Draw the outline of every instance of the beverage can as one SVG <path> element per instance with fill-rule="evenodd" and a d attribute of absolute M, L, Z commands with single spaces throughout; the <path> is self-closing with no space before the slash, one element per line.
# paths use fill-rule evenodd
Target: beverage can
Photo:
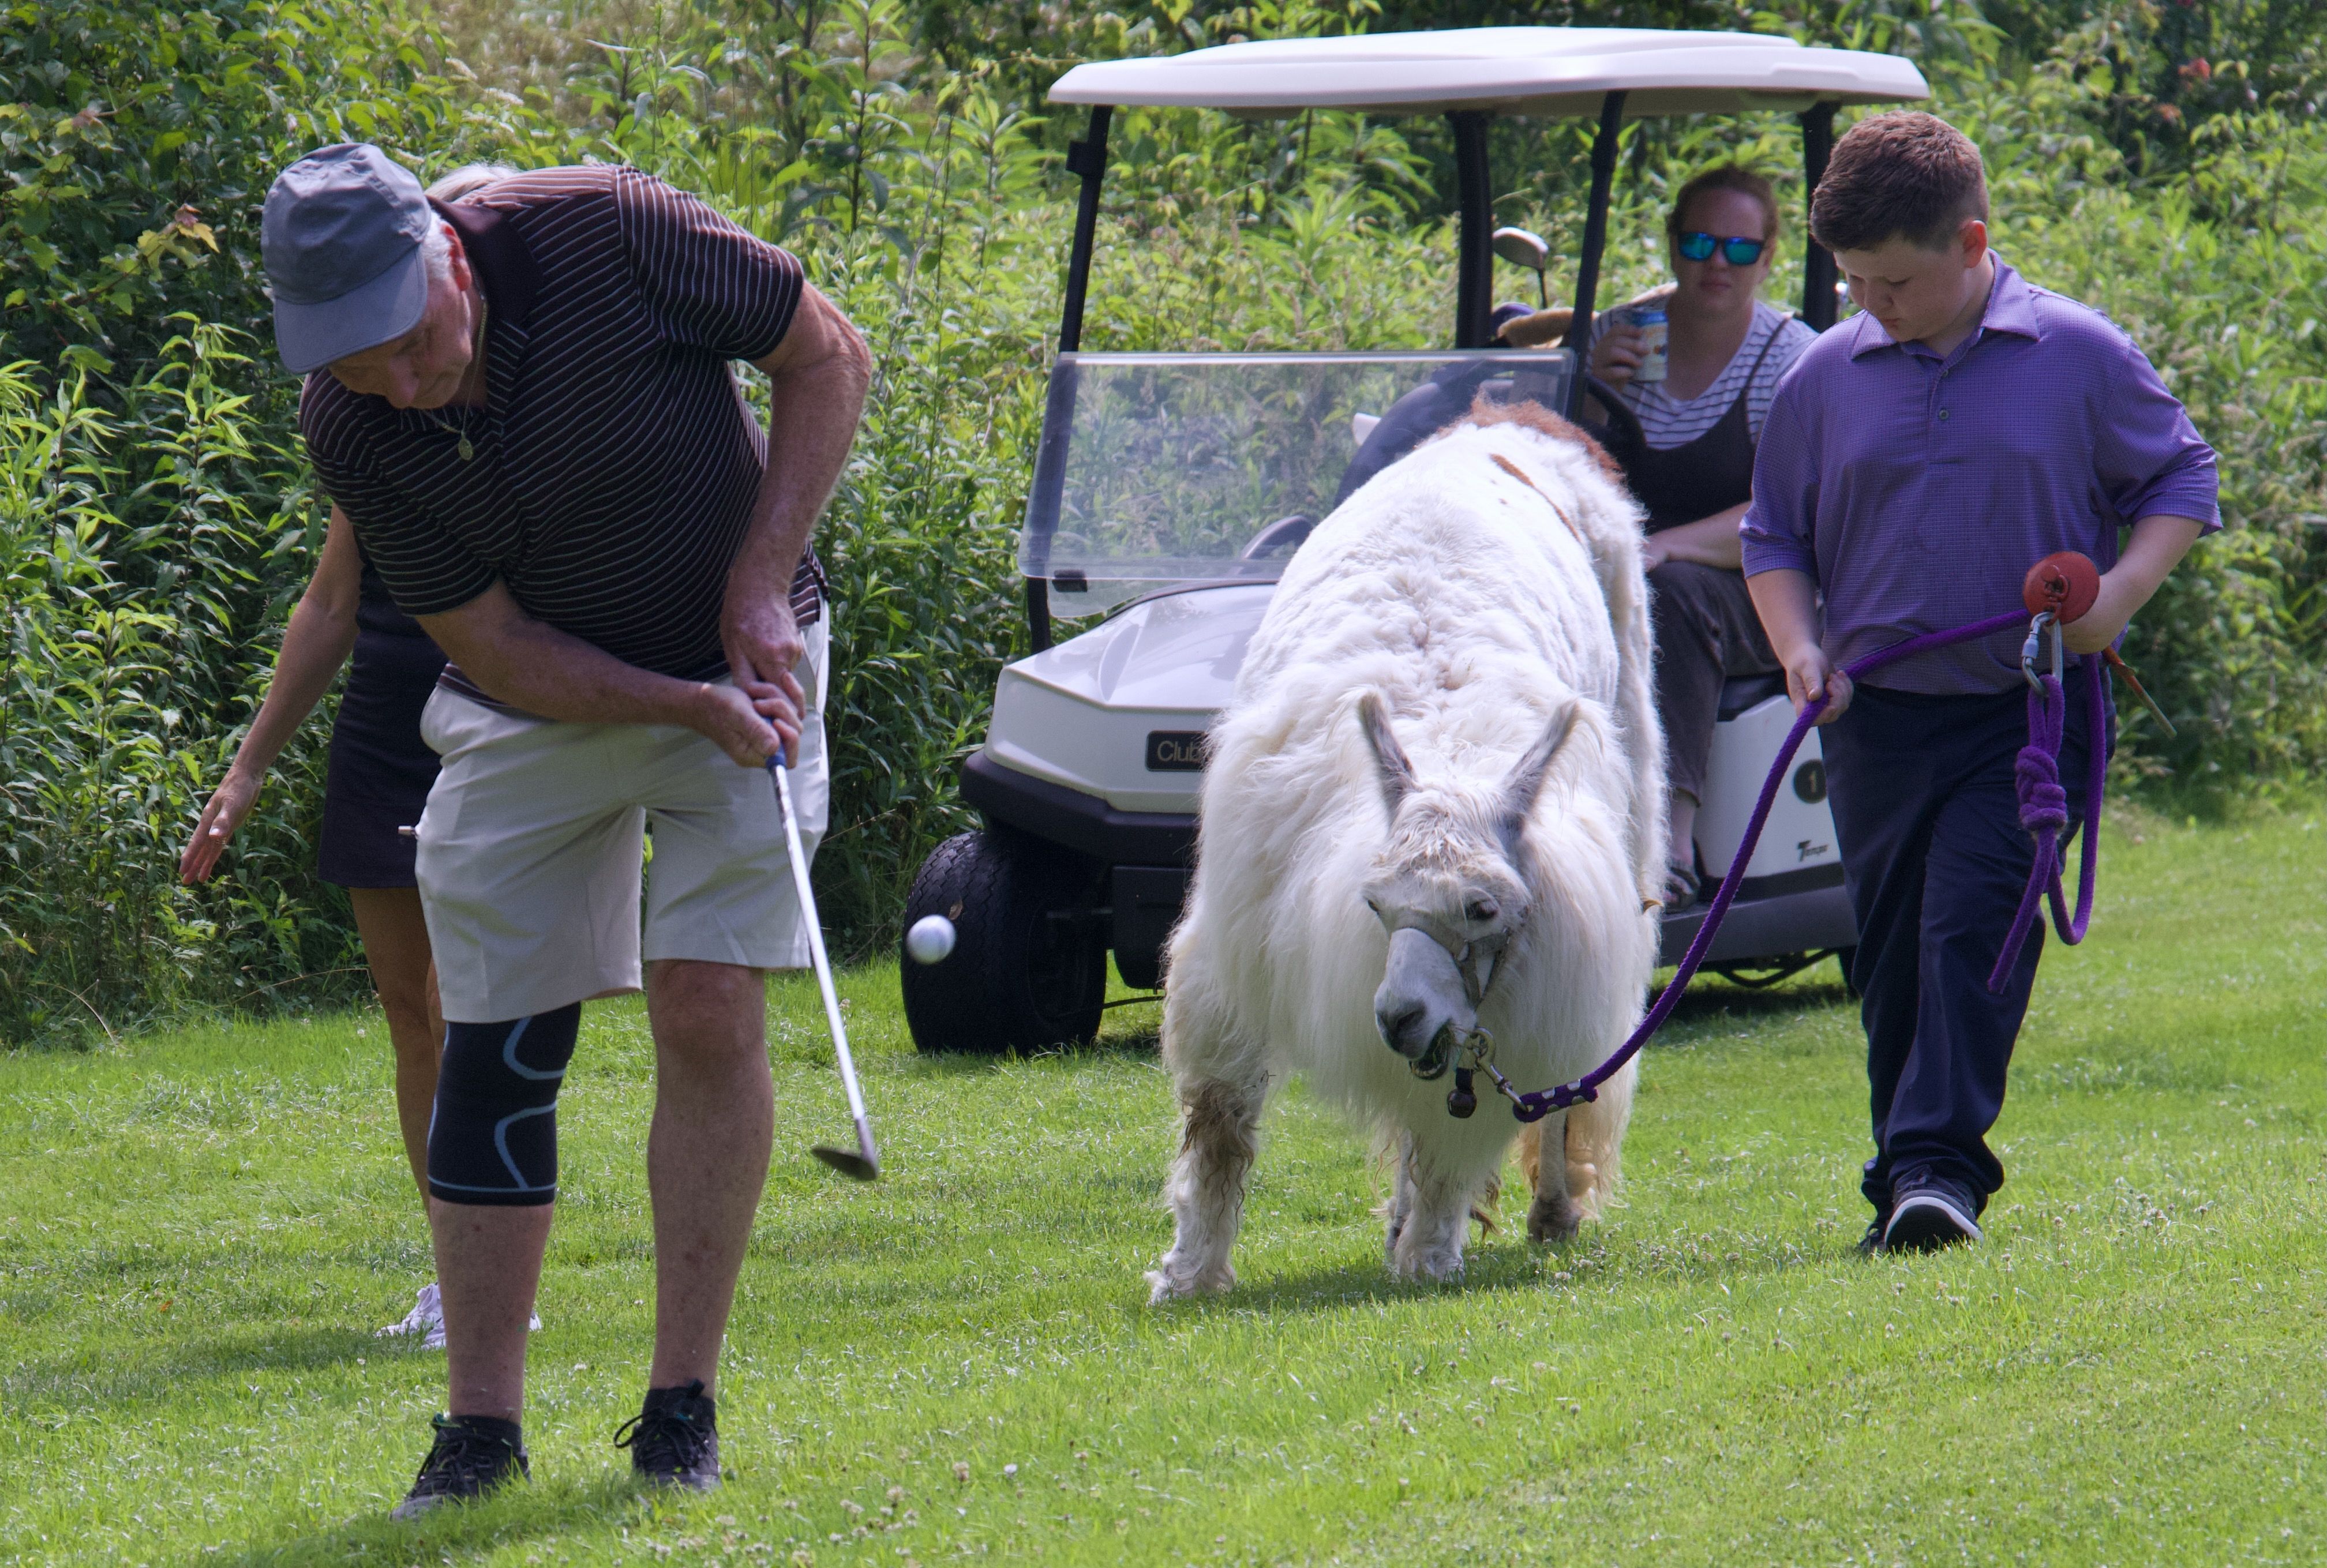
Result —
<path fill-rule="evenodd" d="M 1667 313 L 1659 306 L 1640 306 L 1629 313 L 1632 324 L 1644 336 L 1641 362 L 1632 378 L 1639 382 L 1660 382 L 1667 378 L 1668 368 L 1668 325 Z"/>

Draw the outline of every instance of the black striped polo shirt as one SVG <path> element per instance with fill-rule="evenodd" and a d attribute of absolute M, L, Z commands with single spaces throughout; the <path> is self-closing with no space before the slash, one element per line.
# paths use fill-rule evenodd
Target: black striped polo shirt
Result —
<path fill-rule="evenodd" d="M 746 406 L 730 361 L 764 358 L 787 332 L 803 287 L 799 262 L 660 181 L 629 168 L 584 165 L 519 174 L 437 210 L 459 232 L 485 299 L 486 404 L 400 412 L 381 397 L 352 394 L 325 369 L 306 378 L 300 424 L 322 485 L 351 518 L 363 550 L 402 609 L 419 616 L 453 611 L 500 580 L 527 613 L 637 667 L 682 678 L 708 679 L 725 668 L 719 625 L 725 584 L 768 461 L 766 429 Z M 819 614 L 821 568 L 808 551 L 792 586 L 791 602 L 804 623 Z"/>

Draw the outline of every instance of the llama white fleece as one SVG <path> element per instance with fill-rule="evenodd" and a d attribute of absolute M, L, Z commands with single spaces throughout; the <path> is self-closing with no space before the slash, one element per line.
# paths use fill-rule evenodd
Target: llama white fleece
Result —
<path fill-rule="evenodd" d="M 1488 1094 L 1467 1122 L 1447 1113 L 1448 1079 L 1420 1081 L 1390 1033 L 1476 1024 L 1492 1034 L 1500 1067 L 1524 1090 L 1583 1074 L 1619 1044 L 1639 1015 L 1659 943 L 1654 899 L 1665 861 L 1663 748 L 1650 698 L 1649 628 L 1638 513 L 1598 451 L 1564 422 L 1524 406 L 1474 414 L 1373 480 L 1319 527 L 1290 563 L 1210 741 L 1197 873 L 1168 957 L 1164 1052 L 1183 1105 L 1186 1139 L 1167 1186 L 1178 1235 L 1151 1278 L 1157 1298 L 1229 1288 L 1231 1247 L 1267 1087 L 1295 1069 L 1390 1143 L 1398 1162 L 1387 1246 L 1396 1273 L 1439 1278 L 1459 1268 L 1468 1217 L 1519 1129 L 1504 1102 Z M 1537 1238 L 1569 1233 L 1611 1190 L 1633 1079 L 1627 1070 L 1593 1104 L 1543 1123 L 1543 1159 L 1528 1227 Z M 1492 973 L 1472 1014 L 1456 969 L 1464 956 Z M 1390 964 L 1396 930 L 1410 963 Z"/>

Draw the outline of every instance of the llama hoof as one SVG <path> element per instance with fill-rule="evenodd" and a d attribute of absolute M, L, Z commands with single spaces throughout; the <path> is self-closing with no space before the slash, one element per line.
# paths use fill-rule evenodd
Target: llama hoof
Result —
<path fill-rule="evenodd" d="M 1215 1271 L 1202 1271 L 1184 1275 L 1174 1274 L 1161 1268 L 1146 1272 L 1143 1278 L 1152 1286 L 1150 1306 L 1162 1305 L 1174 1300 L 1192 1298 L 1202 1295 L 1225 1293 L 1235 1286 L 1235 1274 L 1232 1268 L 1224 1266 Z"/>
<path fill-rule="evenodd" d="M 1528 1218 L 1528 1236 L 1531 1243 L 1544 1245 L 1568 1241 L 1578 1233 L 1581 1214 L 1564 1194 L 1556 1199 L 1539 1196 L 1530 1207 Z"/>
<path fill-rule="evenodd" d="M 1460 1255 L 1391 1260 L 1391 1272 L 1397 1279 L 1424 1283 L 1459 1283 L 1464 1272 L 1464 1260 Z"/>

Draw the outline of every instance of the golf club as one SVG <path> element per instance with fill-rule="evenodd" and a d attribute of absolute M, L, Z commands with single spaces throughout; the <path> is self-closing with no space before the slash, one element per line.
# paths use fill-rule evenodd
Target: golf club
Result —
<path fill-rule="evenodd" d="M 1503 227 L 1493 231 L 1490 240 L 1494 253 L 1507 262 L 1532 270 L 1537 276 L 1541 307 L 1548 309 L 1547 272 L 1550 252 L 1547 243 L 1531 231 L 1515 227 Z"/>
<path fill-rule="evenodd" d="M 854 1117 L 858 1146 L 855 1153 L 822 1144 L 813 1145 L 810 1153 L 835 1170 L 859 1181 L 872 1181 L 879 1175 L 879 1161 L 834 986 L 787 777 L 785 751 L 780 742 L 777 751 L 767 762 L 777 796 L 795 888 L 808 931 L 815 970 L 851 1114 Z"/>

